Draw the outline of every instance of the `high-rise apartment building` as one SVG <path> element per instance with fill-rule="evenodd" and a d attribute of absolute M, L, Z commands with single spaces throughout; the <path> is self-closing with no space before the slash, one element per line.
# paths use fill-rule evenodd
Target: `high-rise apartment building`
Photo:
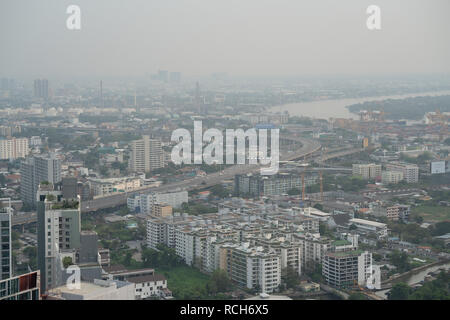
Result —
<path fill-rule="evenodd" d="M 0 139 L 0 160 L 13 160 L 26 157 L 29 153 L 29 143 L 27 138 L 12 138 L 8 139 Z"/>
<path fill-rule="evenodd" d="M 248 247 L 245 243 L 242 246 L 235 248 L 231 251 L 231 273 L 229 276 L 233 282 L 237 283 L 239 286 L 257 290 L 262 293 L 271 293 L 281 285 L 281 259 L 274 251 L 266 250 L 262 247 Z"/>
<path fill-rule="evenodd" d="M 62 191 L 56 190 L 55 191 L 52 184 L 40 185 L 37 194 L 37 228 L 38 248 L 37 261 L 41 276 L 41 291 L 45 293 L 48 289 L 60 286 L 63 278 L 62 271 L 62 253 L 66 256 L 75 256 L 75 250 L 81 247 L 80 233 L 81 235 L 80 206 L 79 198 L 75 199 L 63 199 Z"/>
<path fill-rule="evenodd" d="M 156 139 L 152 139 L 148 136 L 143 136 L 143 138 L 139 140 L 131 141 L 131 150 L 129 162 L 130 169 L 135 172 L 150 172 L 153 170 L 164 167 L 165 164 L 163 151 L 161 141 Z"/>
<path fill-rule="evenodd" d="M 310 233 L 304 234 L 299 234 L 295 236 L 295 241 L 301 244 L 301 258 L 302 270 L 308 271 L 309 270 L 313 270 L 317 265 L 322 263 L 325 255 L 331 248 L 331 240 L 327 238 L 318 236 Z"/>
<path fill-rule="evenodd" d="M 34 80 L 34 95 L 37 99 L 38 98 L 48 99 L 49 95 L 49 91 L 48 80 L 46 79 L 38 79 Z"/>
<path fill-rule="evenodd" d="M 0 261 L 0 281 L 12 277 L 12 252 L 11 229 L 11 216 L 12 212 L 11 203 L 11 199 L 7 198 L 8 199 L 0 199 Z"/>
<path fill-rule="evenodd" d="M 169 77 L 171 83 L 180 83 L 181 81 L 181 73 L 179 72 L 170 72 Z"/>
<path fill-rule="evenodd" d="M 348 250 L 350 251 L 334 252 L 329 252 L 325 254 L 323 264 L 322 273 L 327 284 L 334 287 L 341 288 L 350 288 L 357 285 L 364 286 L 369 278 L 372 274 L 372 254 L 366 251 L 360 250 Z"/>
<path fill-rule="evenodd" d="M 0 136 L 9 137 L 16 133 L 21 133 L 22 131 L 22 130 L 21 126 L 17 125 L 13 125 L 5 126 L 1 125 L 3 126 L 0 126 Z"/>
<path fill-rule="evenodd" d="M 61 161 L 54 153 L 49 155 L 37 156 L 25 159 L 21 164 L 21 198 L 25 203 L 34 204 L 36 203 L 36 194 L 38 187 L 41 182 L 46 182 L 55 184 L 61 181 Z"/>

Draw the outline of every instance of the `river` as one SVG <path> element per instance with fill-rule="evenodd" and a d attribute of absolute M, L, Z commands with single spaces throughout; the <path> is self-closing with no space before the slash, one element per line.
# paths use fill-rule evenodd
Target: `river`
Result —
<path fill-rule="evenodd" d="M 372 97 L 356 98 L 345 99 L 325 100 L 308 102 L 294 103 L 271 107 L 269 111 L 276 112 L 283 111 L 288 111 L 291 116 L 303 116 L 320 119 L 338 118 L 359 119 L 358 115 L 350 113 L 346 107 L 355 104 L 373 101 L 378 101 L 390 99 L 400 99 L 423 96 L 431 96 L 450 95 L 450 90 L 445 91 L 441 91 L 396 95 Z"/>
<path fill-rule="evenodd" d="M 423 281 L 427 274 L 436 271 L 441 268 L 445 268 L 446 270 L 450 270 L 450 263 L 448 262 L 443 264 L 433 266 L 426 269 L 413 274 L 408 277 L 404 282 L 411 286 L 417 284 L 422 281 Z M 386 295 L 389 290 L 390 289 L 386 290 L 377 291 L 375 294 L 386 299 L 387 299 L 387 295 Z"/>

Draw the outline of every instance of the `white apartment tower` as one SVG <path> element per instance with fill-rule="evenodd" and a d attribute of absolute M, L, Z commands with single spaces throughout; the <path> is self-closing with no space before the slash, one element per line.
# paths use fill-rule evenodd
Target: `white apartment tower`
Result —
<path fill-rule="evenodd" d="M 8 139 L 0 139 L 0 160 L 14 160 L 20 158 L 25 158 L 29 153 L 29 144 L 27 138 L 12 138 Z"/>
<path fill-rule="evenodd" d="M 156 139 L 150 139 L 150 137 L 145 135 L 142 139 L 133 141 L 131 143 L 130 162 L 130 169 L 135 172 L 150 172 L 156 169 L 164 167 L 165 162 L 164 159 L 164 153 L 162 147 L 161 141 Z"/>
<path fill-rule="evenodd" d="M 0 199 L 0 280 L 8 279 L 12 277 L 12 252 L 11 229 L 11 216 L 12 214 L 11 201 L 10 197 L 5 199 Z"/>

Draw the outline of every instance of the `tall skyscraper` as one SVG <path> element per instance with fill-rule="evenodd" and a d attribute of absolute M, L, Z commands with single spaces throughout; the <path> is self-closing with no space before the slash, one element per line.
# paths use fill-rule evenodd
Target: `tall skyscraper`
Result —
<path fill-rule="evenodd" d="M 101 106 L 104 107 L 103 92 L 103 87 L 102 80 L 100 80 L 100 88 L 99 97 Z"/>
<path fill-rule="evenodd" d="M 169 72 L 166 70 L 159 70 L 158 73 L 158 78 L 160 81 L 167 82 L 169 81 Z"/>
<path fill-rule="evenodd" d="M 54 190 L 53 184 L 39 185 L 36 197 L 37 201 L 37 232 L 38 244 L 37 261 L 41 276 L 41 292 L 45 292 L 49 289 L 60 286 L 63 280 L 63 274 L 62 257 L 65 256 L 71 257 L 74 263 L 76 260 L 76 249 L 80 249 L 81 243 L 80 237 L 81 231 L 80 208 L 80 199 L 64 199 L 62 191 Z"/>
<path fill-rule="evenodd" d="M 35 156 L 24 160 L 21 164 L 21 198 L 25 203 L 32 204 L 36 204 L 36 194 L 38 187 L 41 182 L 46 182 L 54 184 L 61 181 L 61 160 L 57 158 L 55 154 L 49 154 L 51 155 Z"/>
<path fill-rule="evenodd" d="M 131 145 L 130 162 L 129 160 L 131 170 L 137 172 L 150 172 L 153 170 L 164 167 L 164 155 L 161 143 L 161 141 L 156 139 L 152 139 L 148 136 L 143 136 L 143 138 L 139 140 L 132 141 Z"/>
<path fill-rule="evenodd" d="M 2 78 L 1 80 L 1 84 L 0 89 L 3 90 L 13 90 L 15 88 L 15 84 L 14 79 Z"/>
<path fill-rule="evenodd" d="M 8 279 L 8 278 L 12 277 L 12 254 L 11 231 L 11 216 L 12 212 L 11 203 L 11 199 L 7 198 L 2 198 L 4 199 L 0 199 L 0 253 L 0 280 Z"/>
<path fill-rule="evenodd" d="M 37 99 L 38 98 L 48 99 L 49 95 L 49 89 L 48 80 L 46 79 L 38 79 L 34 80 L 34 95 Z"/>
<path fill-rule="evenodd" d="M 181 81 L 181 73 L 179 72 L 170 72 L 169 77 L 171 83 L 180 83 Z"/>

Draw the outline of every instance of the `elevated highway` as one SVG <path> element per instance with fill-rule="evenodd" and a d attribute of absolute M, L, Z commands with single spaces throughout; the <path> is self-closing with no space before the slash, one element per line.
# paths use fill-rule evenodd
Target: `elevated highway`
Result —
<path fill-rule="evenodd" d="M 224 180 L 232 179 L 235 175 L 239 174 L 256 173 L 262 166 L 260 165 L 235 165 L 227 168 L 220 172 L 210 174 L 205 177 L 196 177 L 173 183 L 168 184 L 158 187 L 150 187 L 131 192 L 126 192 L 107 196 L 88 201 L 81 202 L 81 212 L 91 212 L 103 209 L 110 208 L 126 204 L 127 198 L 134 195 L 149 192 L 162 192 L 188 190 L 192 190 L 202 188 L 206 188 L 220 183 Z M 290 140 L 302 144 L 298 150 L 285 152 L 280 158 L 281 161 L 291 161 L 309 156 L 320 150 L 321 146 L 319 142 L 314 140 L 297 137 L 281 136 L 280 139 Z"/>

